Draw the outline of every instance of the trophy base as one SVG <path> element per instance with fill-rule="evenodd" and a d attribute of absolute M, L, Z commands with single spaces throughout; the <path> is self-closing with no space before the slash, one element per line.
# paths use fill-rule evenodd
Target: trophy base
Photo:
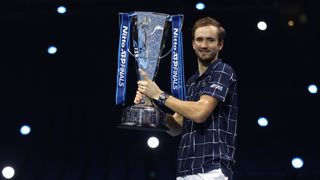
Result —
<path fill-rule="evenodd" d="M 168 131 L 168 128 L 167 127 L 159 126 L 153 126 L 145 125 L 133 124 L 125 123 L 121 123 L 121 124 L 117 126 L 117 127 L 125 129 L 135 130 L 148 131 L 164 132 Z"/>
<path fill-rule="evenodd" d="M 157 131 L 164 132 L 168 130 L 168 129 L 165 125 L 165 119 L 166 113 L 152 106 L 151 106 L 140 104 L 136 105 L 134 105 L 129 107 L 122 111 L 122 121 L 120 125 L 117 127 L 128 129 L 136 130 L 153 131 Z"/>

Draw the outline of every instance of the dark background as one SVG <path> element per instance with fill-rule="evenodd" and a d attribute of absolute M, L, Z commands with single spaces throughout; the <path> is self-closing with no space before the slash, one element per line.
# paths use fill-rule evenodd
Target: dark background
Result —
<path fill-rule="evenodd" d="M 249 0 L 205 1 L 206 9 L 198 12 L 194 6 L 197 1 L 171 0 L 136 1 L 122 0 L 82 0 L 60 1 L 38 0 L 2 0 L 0 6 L 0 169 L 8 165 L 15 167 L 16 174 L 13 179 L 20 180 L 147 180 L 151 179 L 170 180 L 175 178 L 176 159 L 179 137 L 172 137 L 163 133 L 126 130 L 117 128 L 121 120 L 121 112 L 124 107 L 115 105 L 115 93 L 119 29 L 118 12 L 145 11 L 153 11 L 171 14 L 184 14 L 185 18 L 183 28 L 186 78 L 196 71 L 196 58 L 191 47 L 191 28 L 196 19 L 206 16 L 214 17 L 223 24 L 227 31 L 224 49 L 220 55 L 223 60 L 233 66 L 238 76 L 239 100 L 239 115 L 237 161 L 235 169 L 235 179 L 243 180 L 252 179 L 320 179 L 319 162 L 319 94 L 308 94 L 307 87 L 311 82 L 319 86 L 319 54 L 320 17 L 318 1 L 304 0 L 283 1 L 277 0 Z M 163 90 L 169 90 L 168 72 L 170 58 L 165 58 L 161 63 L 156 81 Z M 133 62 L 131 57 L 129 71 L 126 106 L 132 105 L 136 86 L 136 77 Z M 160 146 L 156 149 L 149 149 L 145 142 L 151 135 L 160 138 Z M 304 161 L 304 166 L 300 169 L 291 168 L 291 159 L 299 155 Z M 264 128 L 257 126 L 257 120 L 261 115 L 269 119 L 269 126 Z M 18 131 L 23 124 L 31 125 L 31 135 L 23 136 Z M 260 32 L 255 26 L 260 19 L 268 22 L 268 29 Z M 53 55 L 47 54 L 47 47 L 54 44 L 59 50 Z M 57 14 L 56 9 L 60 4 L 67 7 L 67 14 Z M 286 22 L 291 19 L 295 21 L 295 27 L 289 27 Z"/>

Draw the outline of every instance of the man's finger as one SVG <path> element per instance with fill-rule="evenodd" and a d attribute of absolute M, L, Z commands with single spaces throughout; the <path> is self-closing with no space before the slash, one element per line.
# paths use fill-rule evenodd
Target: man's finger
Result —
<path fill-rule="evenodd" d="M 144 81 L 139 81 L 137 82 L 138 86 L 146 86 L 148 84 Z"/>
<path fill-rule="evenodd" d="M 145 80 L 149 80 L 149 79 L 146 72 L 139 68 L 138 70 L 140 74 L 143 78 Z"/>
<path fill-rule="evenodd" d="M 146 92 L 145 91 L 144 88 L 140 87 L 138 87 L 138 91 L 142 93 Z"/>
<path fill-rule="evenodd" d="M 142 93 L 141 93 L 138 91 L 136 91 L 136 95 L 139 97 L 142 97 Z"/>

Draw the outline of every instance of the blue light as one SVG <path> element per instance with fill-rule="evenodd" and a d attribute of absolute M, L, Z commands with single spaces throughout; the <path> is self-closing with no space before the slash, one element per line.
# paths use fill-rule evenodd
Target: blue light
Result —
<path fill-rule="evenodd" d="M 67 10 L 65 6 L 60 6 L 57 8 L 57 12 L 60 14 L 62 14 L 66 13 Z"/>
<path fill-rule="evenodd" d="M 318 90 L 317 86 L 313 84 L 312 84 L 308 86 L 308 91 L 312 94 L 316 94 Z"/>
<path fill-rule="evenodd" d="M 49 46 L 49 48 L 47 50 L 49 54 L 55 54 L 57 52 L 57 48 L 54 46 Z"/>
<path fill-rule="evenodd" d="M 268 121 L 265 117 L 261 117 L 257 120 L 258 124 L 262 127 L 264 127 L 268 126 Z"/>
<path fill-rule="evenodd" d="M 20 129 L 20 133 L 23 135 L 28 135 L 31 131 L 31 130 L 30 126 L 27 125 L 23 125 Z"/>
<path fill-rule="evenodd" d="M 294 168 L 298 169 L 302 167 L 304 163 L 302 159 L 298 157 L 296 157 L 292 159 L 291 163 Z"/>
<path fill-rule="evenodd" d="M 196 9 L 201 10 L 203 10 L 205 8 L 205 4 L 201 2 L 198 2 L 196 5 Z"/>

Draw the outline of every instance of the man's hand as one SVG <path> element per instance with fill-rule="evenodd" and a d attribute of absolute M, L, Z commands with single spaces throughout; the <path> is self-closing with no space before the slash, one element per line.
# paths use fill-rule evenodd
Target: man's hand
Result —
<path fill-rule="evenodd" d="M 138 70 L 140 74 L 143 78 L 143 80 L 138 81 L 138 91 L 143 94 L 152 99 L 158 99 L 160 95 L 162 92 L 160 88 L 159 88 L 155 82 L 150 80 L 147 75 L 146 72 L 140 69 L 138 69 Z"/>
<path fill-rule="evenodd" d="M 145 96 L 138 91 L 136 91 L 136 95 L 134 101 L 135 104 L 144 104 L 144 99 L 143 96 Z"/>

